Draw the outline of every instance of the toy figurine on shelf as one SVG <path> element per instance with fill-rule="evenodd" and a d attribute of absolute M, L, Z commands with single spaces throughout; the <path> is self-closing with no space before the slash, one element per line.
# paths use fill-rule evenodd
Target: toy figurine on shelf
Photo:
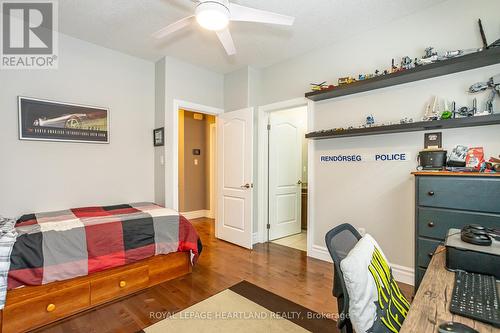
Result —
<path fill-rule="evenodd" d="M 364 74 L 359 74 L 358 77 L 358 81 L 361 81 L 366 80 L 366 75 Z"/>
<path fill-rule="evenodd" d="M 445 100 L 444 103 L 444 109 L 440 116 L 440 119 L 444 120 L 446 119 L 450 119 L 453 117 L 453 113 L 449 105 L 447 100 Z"/>
<path fill-rule="evenodd" d="M 415 64 L 413 63 L 411 58 L 407 56 L 406 56 L 402 58 L 401 63 L 401 68 L 405 70 L 413 69 L 415 66 Z"/>
<path fill-rule="evenodd" d="M 397 66 L 395 66 L 395 60 L 393 57 L 392 61 L 390 73 L 395 73 L 399 71 L 399 70 Z"/>
<path fill-rule="evenodd" d="M 482 51 L 482 48 L 475 48 L 459 50 L 436 52 L 433 47 L 429 47 L 425 49 L 425 55 L 416 62 L 422 65 L 430 64 L 436 62 L 445 60 L 462 56 L 469 54 L 478 52 Z"/>
<path fill-rule="evenodd" d="M 366 126 L 369 127 L 370 127 L 375 124 L 375 120 L 373 115 L 370 115 L 366 117 Z"/>
<path fill-rule="evenodd" d="M 475 115 L 477 111 L 477 100 L 478 99 L 474 98 L 472 108 L 469 108 L 466 106 L 459 108 L 457 112 L 456 113 L 462 117 L 471 117 Z"/>
<path fill-rule="evenodd" d="M 409 118 L 405 117 L 406 118 L 402 118 L 400 121 L 400 124 L 406 124 L 413 123 L 413 118 Z"/>
<path fill-rule="evenodd" d="M 438 120 L 440 117 L 440 115 L 437 109 L 437 97 L 433 97 L 433 102 L 431 103 L 427 103 L 426 105 L 425 112 L 424 116 L 422 120 L 425 121 L 429 121 Z"/>
<path fill-rule="evenodd" d="M 326 82 L 325 80 L 324 82 L 318 83 L 313 83 L 309 84 L 311 85 L 311 90 L 314 91 L 320 91 L 325 87 L 327 87 Z"/>
<path fill-rule="evenodd" d="M 487 89 L 491 89 L 490 95 L 486 103 L 485 110 L 481 112 L 476 113 L 475 116 L 487 115 L 491 115 L 494 111 L 494 105 L 493 105 L 495 98 L 498 95 L 500 98 L 500 74 L 497 74 L 489 79 L 487 82 L 481 82 L 473 84 L 469 88 L 469 93 L 476 93 L 487 90 Z"/>
<path fill-rule="evenodd" d="M 350 84 L 356 82 L 356 79 L 353 78 L 349 76 L 347 77 L 343 77 L 338 79 L 338 83 L 339 87 L 341 85 Z"/>
<path fill-rule="evenodd" d="M 332 85 L 328 85 L 327 86 L 326 81 L 325 81 L 321 83 L 313 83 L 309 84 L 312 86 L 311 89 L 313 91 L 320 91 L 331 90 L 335 88 L 337 86 Z"/>

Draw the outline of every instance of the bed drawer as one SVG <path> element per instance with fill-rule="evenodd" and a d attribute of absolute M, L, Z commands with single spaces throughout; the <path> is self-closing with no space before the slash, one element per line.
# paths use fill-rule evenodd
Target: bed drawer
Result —
<path fill-rule="evenodd" d="M 84 309 L 90 305 L 90 297 L 89 282 L 70 287 L 41 296 L 28 299 L 25 301 L 6 306 L 3 311 L 2 329 L 2 333 L 21 332 L 52 322 Z"/>
<path fill-rule="evenodd" d="M 134 292 L 145 288 L 149 286 L 148 266 L 143 266 L 128 270 L 101 278 L 96 278 L 91 281 L 91 305 L 102 303 Z"/>

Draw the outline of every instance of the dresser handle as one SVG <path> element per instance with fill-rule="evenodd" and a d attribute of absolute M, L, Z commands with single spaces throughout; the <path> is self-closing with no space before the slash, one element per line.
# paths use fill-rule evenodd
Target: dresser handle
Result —
<path fill-rule="evenodd" d="M 119 282 L 119 284 L 120 288 L 124 288 L 126 285 L 126 281 L 123 281 L 123 280 Z"/>
<path fill-rule="evenodd" d="M 431 252 L 427 254 L 429 255 L 428 256 L 431 258 L 433 257 L 433 253 Z"/>
<path fill-rule="evenodd" d="M 55 304 L 54 304 L 50 303 L 52 304 L 47 305 L 46 310 L 48 312 L 53 312 L 56 308 Z"/>
<path fill-rule="evenodd" d="M 429 191 L 428 194 L 430 196 L 434 196 L 435 192 L 434 194 L 434 191 Z"/>
<path fill-rule="evenodd" d="M 434 222 L 430 221 L 428 224 L 428 226 L 432 228 L 433 227 L 435 226 Z"/>

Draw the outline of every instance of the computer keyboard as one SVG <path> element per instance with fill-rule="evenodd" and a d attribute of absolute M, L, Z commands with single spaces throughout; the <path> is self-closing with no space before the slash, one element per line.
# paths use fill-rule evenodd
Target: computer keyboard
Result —
<path fill-rule="evenodd" d="M 450 312 L 490 324 L 496 327 L 500 327 L 500 316 L 499 297 L 496 285 L 495 277 L 487 275 L 457 271 L 455 274 L 455 285 L 453 290 L 450 308 Z"/>

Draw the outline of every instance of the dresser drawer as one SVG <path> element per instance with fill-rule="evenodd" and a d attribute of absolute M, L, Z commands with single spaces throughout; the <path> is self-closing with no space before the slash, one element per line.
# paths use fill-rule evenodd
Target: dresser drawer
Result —
<path fill-rule="evenodd" d="M 415 281 L 415 288 L 418 289 L 418 287 L 422 280 L 425 274 L 426 270 L 426 269 L 418 267 L 416 270 Z"/>
<path fill-rule="evenodd" d="M 52 292 L 49 294 L 28 299 L 25 301 L 6 306 L 3 310 L 2 329 L 2 333 L 21 332 L 52 322 L 84 309 L 90 305 L 90 297 L 89 282 L 66 288 L 59 291 Z"/>
<path fill-rule="evenodd" d="M 418 236 L 422 236 L 444 240 L 449 228 L 456 228 L 460 229 L 467 224 L 478 224 L 487 227 L 500 227 L 500 215 L 461 211 L 455 211 L 431 208 L 418 207 Z"/>
<path fill-rule="evenodd" d="M 93 279 L 91 282 L 91 305 L 102 303 L 110 299 L 120 297 L 147 287 L 149 285 L 148 266 L 138 267 L 138 268 L 125 271 L 124 272 L 106 276 L 107 277 Z"/>
<path fill-rule="evenodd" d="M 443 177 L 430 176 L 426 177 L 418 177 L 418 185 L 417 204 L 420 206 L 425 206 L 467 210 L 496 213 L 500 213 L 500 179 L 468 177 Z"/>
<path fill-rule="evenodd" d="M 438 245 L 443 242 L 436 240 L 430 240 L 419 238 L 417 242 L 418 242 L 418 257 L 417 255 L 418 266 L 422 268 L 427 268 L 430 261 L 432 257 L 432 255 L 438 246 Z"/>

